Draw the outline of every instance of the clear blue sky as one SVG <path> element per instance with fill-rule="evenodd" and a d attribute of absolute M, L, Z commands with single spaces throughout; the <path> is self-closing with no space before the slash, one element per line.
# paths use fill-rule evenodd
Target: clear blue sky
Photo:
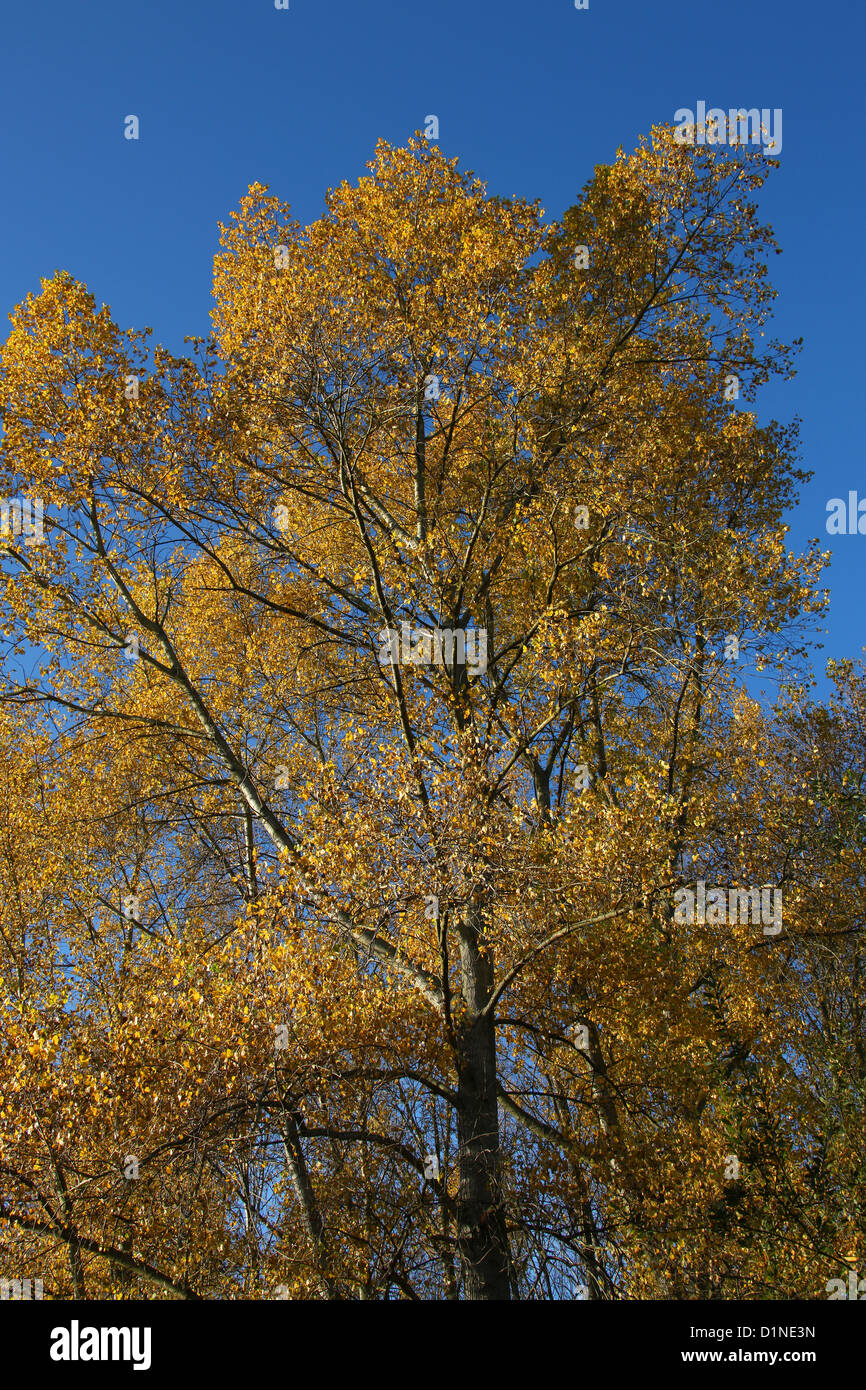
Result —
<path fill-rule="evenodd" d="M 151 325 L 155 339 L 180 352 L 184 335 L 207 333 L 217 228 L 253 181 L 268 183 L 304 223 L 321 213 L 326 188 L 360 177 L 379 137 L 401 144 L 433 112 L 440 118 L 442 148 L 486 180 L 492 192 L 539 197 L 550 218 L 572 203 L 597 162 L 609 161 L 620 144 L 629 151 L 654 122 L 672 122 L 678 107 L 783 108 L 782 166 L 770 179 L 760 204 L 785 252 L 770 265 L 779 294 L 775 326 L 779 337 L 806 337 L 796 380 L 763 392 L 761 417 L 803 418 L 803 463 L 816 473 L 791 524 L 793 544 L 818 535 L 835 556 L 828 580 L 833 596 L 824 656 L 858 656 L 865 643 L 866 536 L 827 536 L 826 501 L 854 489 L 866 498 L 863 431 L 864 177 L 861 93 L 866 32 L 862 0 L 730 0 L 712 5 L 670 0 L 592 0 L 586 12 L 567 0 L 294 0 L 279 12 L 271 0 L 150 0 L 149 4 L 43 1 L 5 7 L 0 65 L 0 139 L 6 207 L 0 230 L 0 302 L 5 313 L 58 268 L 67 269 L 110 307 L 121 327 Z M 123 120 L 129 113 L 140 116 L 140 141 L 123 139 Z"/>

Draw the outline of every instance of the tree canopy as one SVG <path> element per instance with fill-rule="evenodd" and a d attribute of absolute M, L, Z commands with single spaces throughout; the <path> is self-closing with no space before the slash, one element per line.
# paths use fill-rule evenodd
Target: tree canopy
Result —
<path fill-rule="evenodd" d="M 755 202 L 772 162 L 759 151 L 684 146 L 660 126 L 636 150 L 600 167 L 558 222 L 532 202 L 496 196 L 425 139 L 378 147 L 367 176 L 328 194 L 325 214 L 304 228 L 266 187 L 254 185 L 220 234 L 212 334 L 179 357 L 116 325 L 86 287 L 61 270 L 15 310 L 0 362 L 0 489 L 44 502 L 43 541 L 7 524 L 0 577 L 7 661 L 2 693 L 0 1265 L 41 1270 L 54 1297 L 464 1299 L 813 1297 L 864 1257 L 863 669 L 840 664 L 835 703 L 817 705 L 802 674 L 807 627 L 825 608 L 818 548 L 792 553 L 784 520 L 801 486 L 796 425 L 758 422 L 756 395 L 773 375 L 790 376 L 795 348 L 765 337 L 773 296 L 766 265 L 778 248 Z M 745 902 L 762 889 L 781 896 L 780 930 L 755 914 L 677 921 L 675 893 L 700 882 Z M 778 673 L 783 692 L 772 710 L 748 692 L 751 670 Z"/>

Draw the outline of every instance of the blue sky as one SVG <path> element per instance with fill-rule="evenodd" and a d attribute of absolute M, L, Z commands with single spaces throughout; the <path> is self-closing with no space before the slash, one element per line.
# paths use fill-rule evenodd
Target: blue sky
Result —
<path fill-rule="evenodd" d="M 678 0 L 593 0 L 579 13 L 571 0 L 290 0 L 290 9 L 277 11 L 272 0 L 152 0 L 147 6 L 95 0 L 78 5 L 45 0 L 5 9 L 0 64 L 0 136 L 6 209 L 0 230 L 0 300 L 4 314 L 59 267 L 85 282 L 122 327 L 151 325 L 155 339 L 180 352 L 184 334 L 204 334 L 209 326 L 211 268 L 218 228 L 253 181 L 268 183 L 304 223 L 320 214 L 326 189 L 361 175 L 379 136 L 400 144 L 433 112 L 440 117 L 440 146 L 486 180 L 492 192 L 540 198 L 550 218 L 573 202 L 595 165 L 633 147 L 654 122 L 671 122 L 681 106 L 783 108 L 782 163 L 764 190 L 760 206 L 785 252 L 770 267 L 779 296 L 774 327 L 779 336 L 806 338 L 795 381 L 766 388 L 759 402 L 761 418 L 802 416 L 803 465 L 816 473 L 791 521 L 793 545 L 817 535 L 834 556 L 828 579 L 833 599 L 823 657 L 858 656 L 866 643 L 862 618 L 866 536 L 826 535 L 827 499 L 866 489 L 861 417 L 864 189 L 860 104 L 866 20 L 860 0 L 757 0 L 693 6 Z M 140 140 L 123 139 L 124 117 L 140 116 Z"/>

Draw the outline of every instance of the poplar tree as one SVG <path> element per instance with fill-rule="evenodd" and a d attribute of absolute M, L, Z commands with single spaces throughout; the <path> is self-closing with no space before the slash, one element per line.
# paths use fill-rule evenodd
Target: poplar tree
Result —
<path fill-rule="evenodd" d="M 846 1102 L 819 1049 L 794 1066 L 789 1049 L 829 964 L 815 943 L 840 927 L 819 915 L 804 858 L 819 804 L 783 780 L 792 727 L 763 714 L 745 690 L 748 670 L 790 667 L 804 647 L 800 626 L 822 610 L 819 553 L 789 551 L 785 518 L 802 480 L 794 426 L 758 422 L 756 394 L 772 375 L 790 376 L 793 349 L 763 336 L 773 298 L 766 261 L 778 249 L 754 202 L 772 162 L 755 150 L 688 147 L 658 126 L 635 152 L 598 167 L 571 209 L 551 224 L 536 203 L 496 196 L 420 135 L 402 149 L 379 143 L 367 177 L 329 193 L 325 215 L 304 228 L 267 188 L 255 184 L 220 233 L 212 333 L 179 357 L 118 326 L 84 286 L 60 271 L 15 310 L 0 364 L 0 487 L 44 504 L 44 540 L 7 534 L 0 578 L 8 660 L 2 695 L 2 1107 L 0 1111 L 0 1251 L 11 1273 L 25 1256 L 61 1296 L 519 1299 L 791 1296 L 846 1253 L 856 1233 L 838 1216 L 840 1176 L 830 1157 Z M 674 922 L 673 891 L 699 877 L 736 886 L 784 884 L 784 931 Z M 803 1120 L 781 1107 L 770 1080 L 798 1096 L 813 1064 L 836 1090 Z M 771 1237 L 765 1197 L 785 1180 L 793 1193 Z M 795 962 L 816 951 L 813 984 Z M 854 909 L 839 886 L 839 920 Z"/>

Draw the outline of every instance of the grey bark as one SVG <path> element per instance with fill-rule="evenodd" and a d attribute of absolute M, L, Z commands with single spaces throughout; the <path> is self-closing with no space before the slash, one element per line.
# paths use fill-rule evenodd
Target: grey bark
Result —
<path fill-rule="evenodd" d="M 473 907 L 468 910 L 459 929 L 462 991 L 466 1012 L 457 1030 L 458 1051 L 457 1122 L 459 1150 L 459 1183 L 457 1205 L 457 1242 L 466 1299 L 488 1301 L 511 1299 L 511 1262 L 502 1193 L 502 1162 L 499 1131 L 494 1013 L 483 1011 L 493 992 L 493 963 L 489 950 L 483 949 L 479 910 Z"/>

